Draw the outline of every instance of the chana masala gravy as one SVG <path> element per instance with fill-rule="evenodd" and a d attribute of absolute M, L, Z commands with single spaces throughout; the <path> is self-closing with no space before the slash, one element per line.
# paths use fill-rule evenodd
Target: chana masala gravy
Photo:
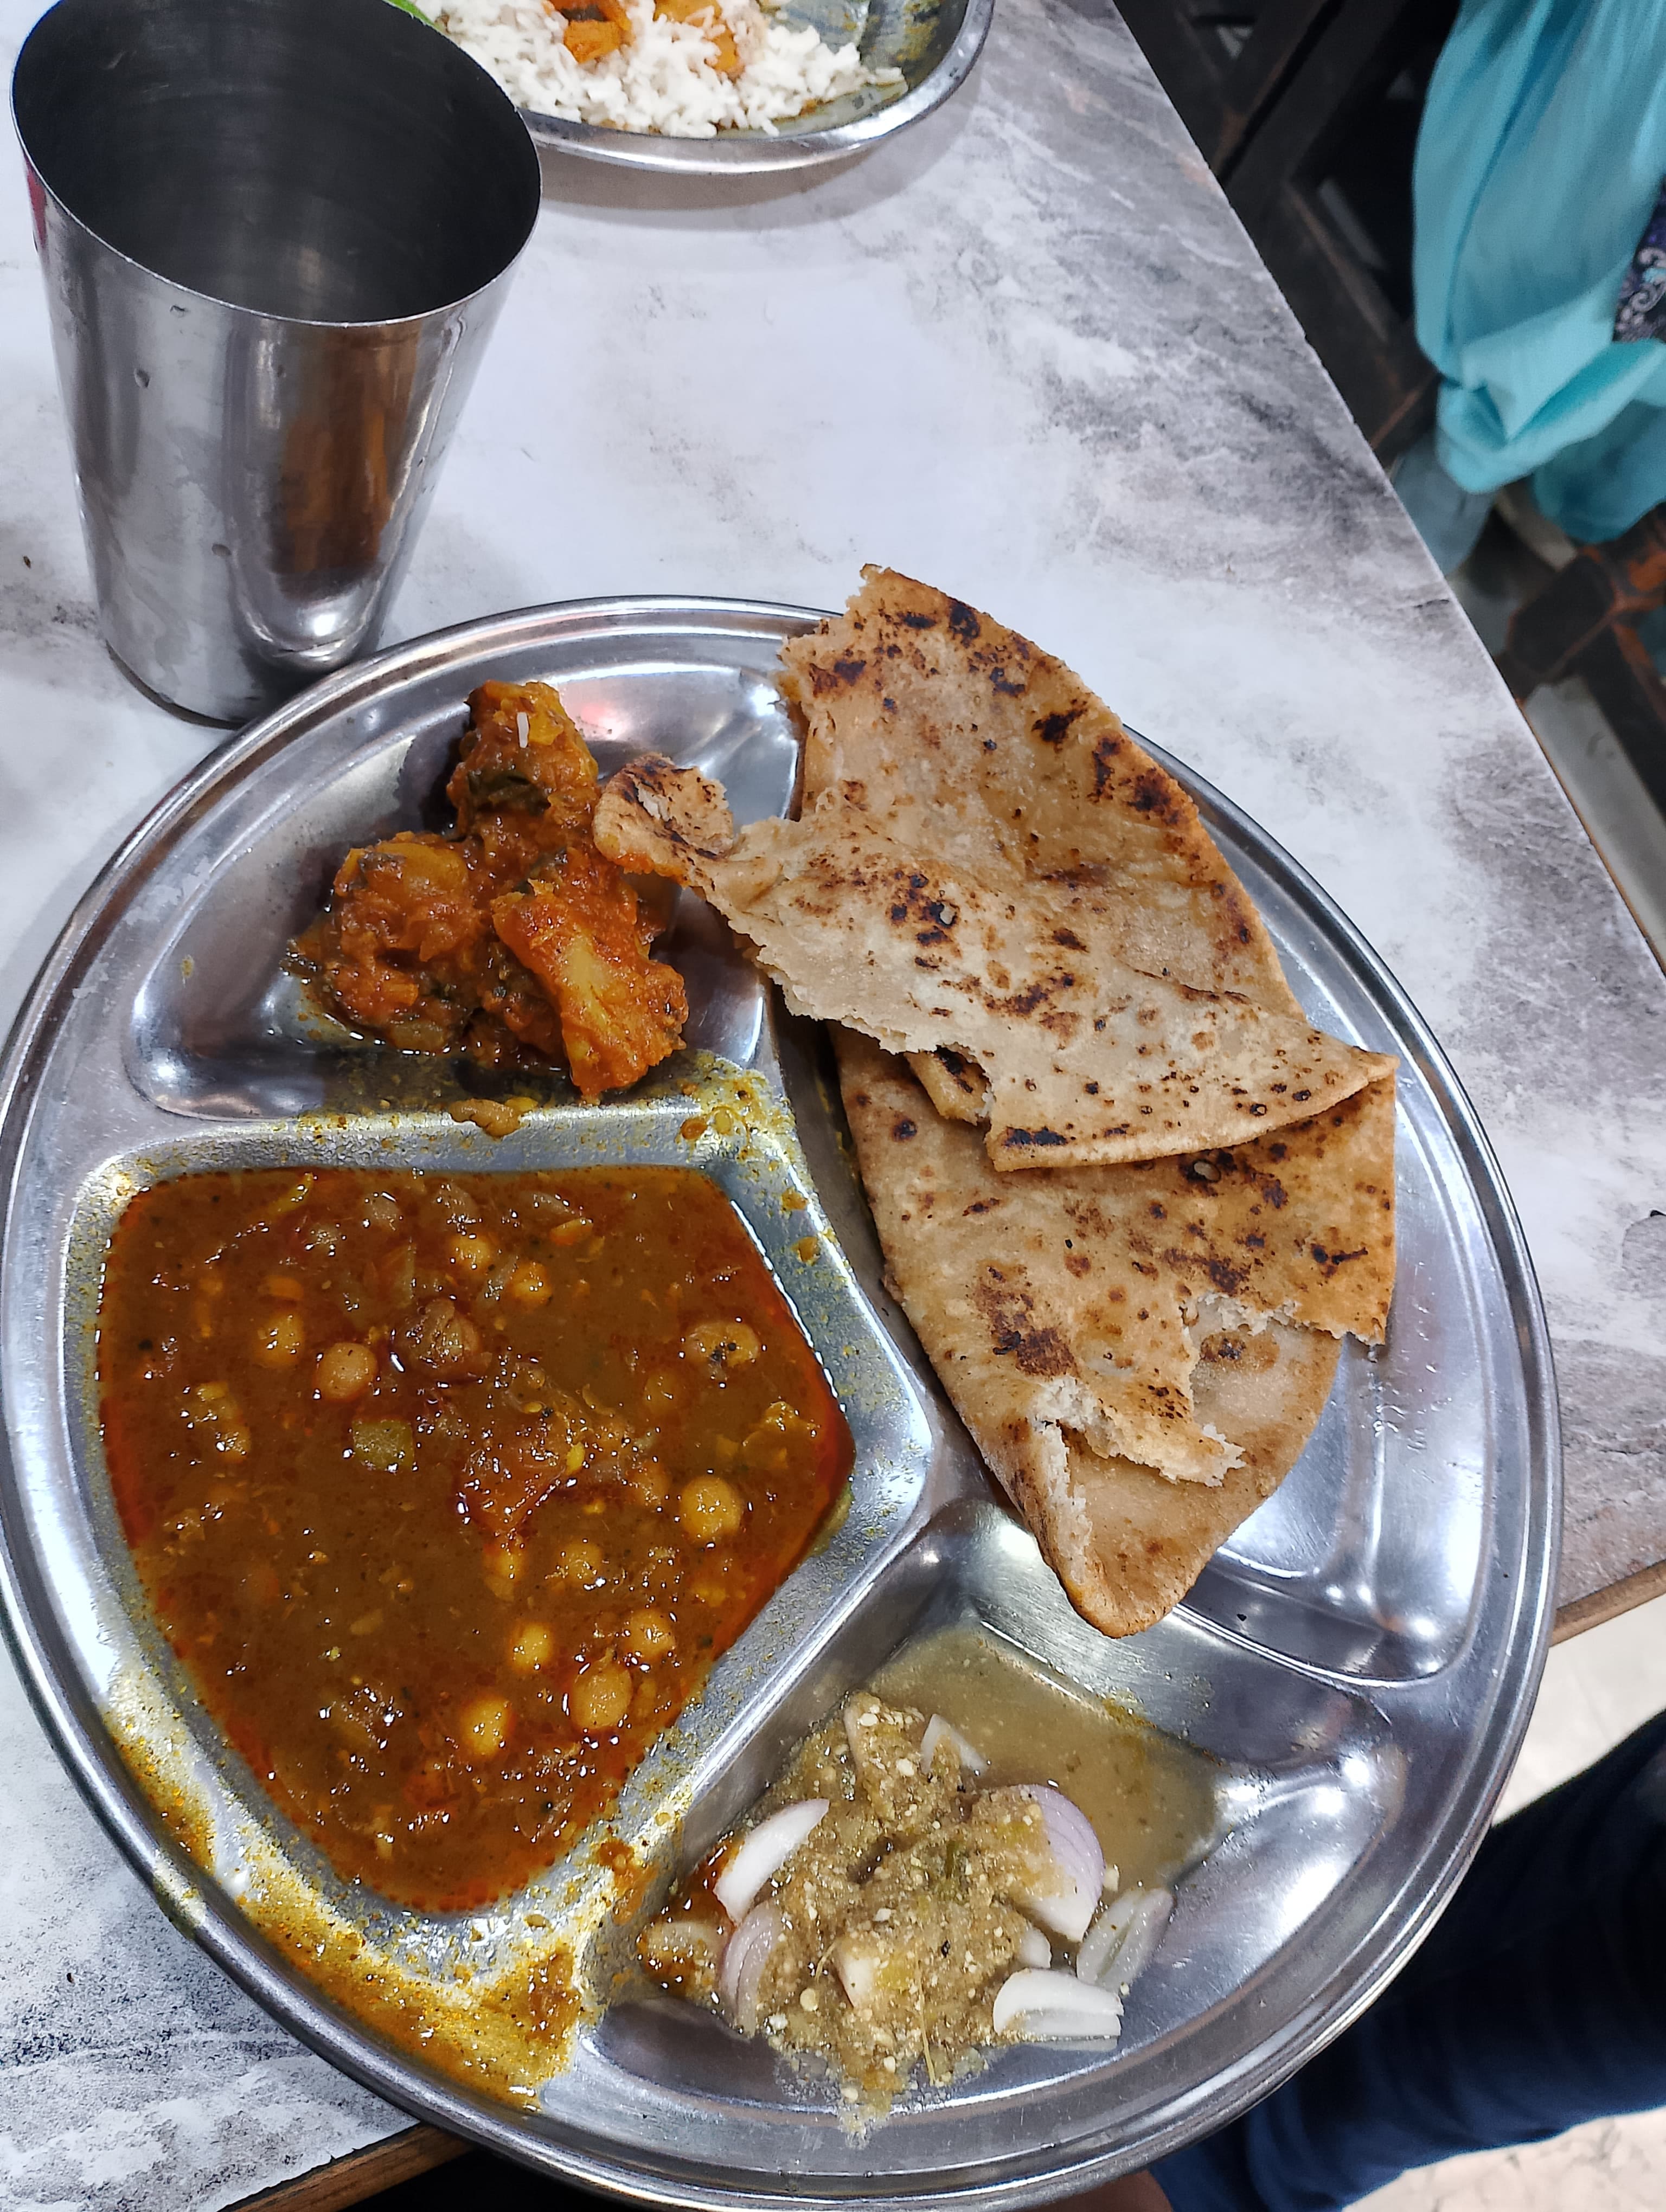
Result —
<path fill-rule="evenodd" d="M 567 1850 L 806 1552 L 849 1474 L 850 1434 L 812 1350 L 737 1214 L 708 1178 L 686 1170 L 650 1168 L 506 1175 L 268 1171 L 184 1176 L 136 1196 L 112 1239 L 98 1331 L 104 1443 L 119 1511 L 157 1619 L 207 1707 L 282 1808 L 342 1874 L 417 1910 L 465 1910 L 509 1893 Z"/>

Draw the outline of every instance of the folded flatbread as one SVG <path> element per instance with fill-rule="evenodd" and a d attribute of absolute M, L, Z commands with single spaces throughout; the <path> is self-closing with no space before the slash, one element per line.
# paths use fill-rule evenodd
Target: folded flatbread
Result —
<path fill-rule="evenodd" d="M 1091 1451 L 1131 1457 L 1172 1479 L 1216 1483 L 1240 1455 L 1230 1434 L 1213 1435 L 1193 1401 L 1199 1342 L 1217 1326 L 1261 1329 L 1274 1320 L 1332 1335 L 1382 1336 L 1393 1279 L 1393 1190 L 1379 1179 L 1385 1150 L 1391 1158 L 1392 1084 L 1379 1084 L 1310 1121 L 1231 1150 L 1115 1168 L 1063 1170 L 1020 1177 L 995 1176 L 971 1132 L 934 1114 L 906 1065 L 848 1031 L 837 1042 L 848 1118 L 896 1292 L 951 1391 L 960 1374 L 994 1377 L 979 1402 L 1012 1419 L 1069 1430 Z"/>
<path fill-rule="evenodd" d="M 1394 1062 L 1325 1039 L 1304 1020 L 1260 918 L 1186 794 L 1067 667 L 971 607 L 895 574 L 871 569 L 848 611 L 785 648 L 783 684 L 806 725 L 803 822 L 759 825 L 739 841 L 715 788 L 641 772 L 602 803 L 624 865 L 663 869 L 714 896 L 800 1008 L 833 1019 L 847 1113 L 893 1289 L 986 1462 L 1018 1505 L 1079 1609 L 1108 1633 L 1130 1633 L 1160 1617 L 1298 1458 L 1329 1394 L 1344 1333 L 1382 1338 L 1394 1280 Z"/>
<path fill-rule="evenodd" d="M 1277 1203 L 1274 1162 L 1235 1158 L 1195 1200 L 1183 1190 L 1167 1224 L 1152 1215 L 1158 1178 L 1181 1177 L 1179 1163 L 998 1178 L 970 1132 L 940 1120 L 906 1066 L 849 1031 L 836 1039 L 845 1104 L 893 1290 L 981 1454 L 1018 1506 L 1079 1609 L 1107 1634 L 1126 1635 L 1152 1624 L 1183 1596 L 1219 1546 L 1274 1489 L 1303 1450 L 1330 1389 L 1341 1345 L 1327 1321 L 1313 1328 L 1268 1317 L 1260 1303 L 1282 1286 L 1288 1308 L 1335 1316 L 1329 1295 L 1350 1261 L 1330 1274 L 1288 1251 L 1278 1280 L 1244 1279 L 1238 1268 Z M 1362 1122 L 1393 1109 L 1390 1085 L 1334 1111 L 1355 1125 L 1333 1133 L 1345 1146 Z M 1383 1263 L 1381 1208 L 1362 1191 L 1352 1218 L 1377 1223 L 1376 1269 Z M 1221 1261 L 1228 1293 L 1186 1291 Z M 1202 1224 L 1208 1257 L 1177 1259 Z"/>
<path fill-rule="evenodd" d="M 947 1109 L 958 1118 L 988 1118 L 989 1158 L 1001 1169 L 1116 1163 L 1231 1145 L 1344 1100 L 1392 1069 L 1392 1060 L 1329 1038 L 1298 1015 L 1264 1010 L 1237 993 L 1217 994 L 1128 967 L 1102 945 L 1096 956 L 1048 885 L 1017 877 L 1007 862 L 991 855 L 988 879 L 970 862 L 944 862 L 927 846 L 906 849 L 854 801 L 825 789 L 797 822 L 767 818 L 737 834 L 721 787 L 698 773 L 649 755 L 613 777 L 597 810 L 598 847 L 621 866 L 672 877 L 717 906 L 801 1015 L 845 1023 L 892 1050 L 923 1055 L 956 1079 Z"/>
<path fill-rule="evenodd" d="M 1299 1015 L 1262 921 L 1206 830 L 1191 796 L 1128 734 L 1117 717 L 1062 663 L 991 618 L 939 590 L 872 566 L 846 611 L 784 646 L 781 684 L 805 723 L 804 800 L 835 789 L 902 848 L 1039 887 L 1095 955 L 1210 993 L 1233 992 L 1270 1011 Z"/>

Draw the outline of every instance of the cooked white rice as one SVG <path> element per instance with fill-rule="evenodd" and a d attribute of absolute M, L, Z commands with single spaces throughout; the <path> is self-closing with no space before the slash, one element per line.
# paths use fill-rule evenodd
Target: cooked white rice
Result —
<path fill-rule="evenodd" d="M 563 45 L 564 18 L 535 0 L 447 0 L 436 16 L 440 26 L 494 75 L 519 106 L 538 112 L 617 129 L 692 137 L 712 137 L 721 127 L 772 131 L 778 122 L 868 85 L 902 82 L 899 70 L 866 69 L 854 43 L 830 48 L 812 27 L 792 27 L 777 21 L 756 0 L 713 0 L 714 13 L 729 26 L 742 66 L 733 79 L 713 67 L 714 49 L 704 27 L 656 16 L 653 0 L 628 0 L 634 25 L 630 42 L 595 61 L 581 66 Z"/>

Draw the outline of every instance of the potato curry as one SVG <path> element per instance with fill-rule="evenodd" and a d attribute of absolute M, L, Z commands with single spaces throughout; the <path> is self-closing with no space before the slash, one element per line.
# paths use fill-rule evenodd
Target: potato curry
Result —
<path fill-rule="evenodd" d="M 293 962 L 326 1012 L 403 1050 L 465 1055 L 484 1066 L 512 1066 L 532 1059 L 564 1063 L 587 1099 L 632 1084 L 678 1046 L 688 1007 L 681 976 L 650 955 L 655 926 L 621 872 L 599 854 L 589 835 L 599 783 L 598 766 L 556 693 L 549 684 L 486 682 L 470 696 L 471 722 L 445 793 L 457 813 L 453 834 L 408 832 L 349 853 L 334 878 L 329 908 L 293 945 Z"/>
<path fill-rule="evenodd" d="M 280 1171 L 184 1176 L 134 1198 L 112 1238 L 100 1316 L 99 1369 L 105 1450 L 120 1516 L 157 1618 L 205 1705 L 283 1810 L 342 1873 L 419 1910 L 469 1909 L 511 1891 L 565 1850 L 804 1553 L 849 1471 L 850 1436 L 813 1354 L 738 1216 L 712 1182 L 690 1170 L 648 1168 L 500 1175 Z"/>

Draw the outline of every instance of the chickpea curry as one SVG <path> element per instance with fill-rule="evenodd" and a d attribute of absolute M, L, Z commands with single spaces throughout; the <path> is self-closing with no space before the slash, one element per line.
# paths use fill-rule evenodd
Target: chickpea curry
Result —
<path fill-rule="evenodd" d="M 135 1197 L 112 1239 L 99 1324 L 99 1375 L 105 1451 L 119 1510 L 157 1619 L 210 1712 L 281 1807 L 339 1872 L 418 1910 L 470 1909 L 513 1890 L 567 1850 L 806 1550 L 849 1472 L 850 1435 L 813 1353 L 737 1214 L 705 1176 L 653 1168 L 477 1176 L 268 1171 L 185 1176 Z"/>
<path fill-rule="evenodd" d="M 402 1050 L 458 1054 L 492 1067 L 546 1060 L 565 1065 L 586 1098 L 630 1085 L 678 1047 L 687 1012 L 684 981 L 673 968 L 650 957 L 655 924 L 620 871 L 598 852 L 589 834 L 599 781 L 597 764 L 556 691 L 547 684 L 486 682 L 470 696 L 471 722 L 445 793 L 457 813 L 453 833 L 407 832 L 349 853 L 335 876 L 329 907 L 291 947 L 292 962 L 325 1012 Z"/>

